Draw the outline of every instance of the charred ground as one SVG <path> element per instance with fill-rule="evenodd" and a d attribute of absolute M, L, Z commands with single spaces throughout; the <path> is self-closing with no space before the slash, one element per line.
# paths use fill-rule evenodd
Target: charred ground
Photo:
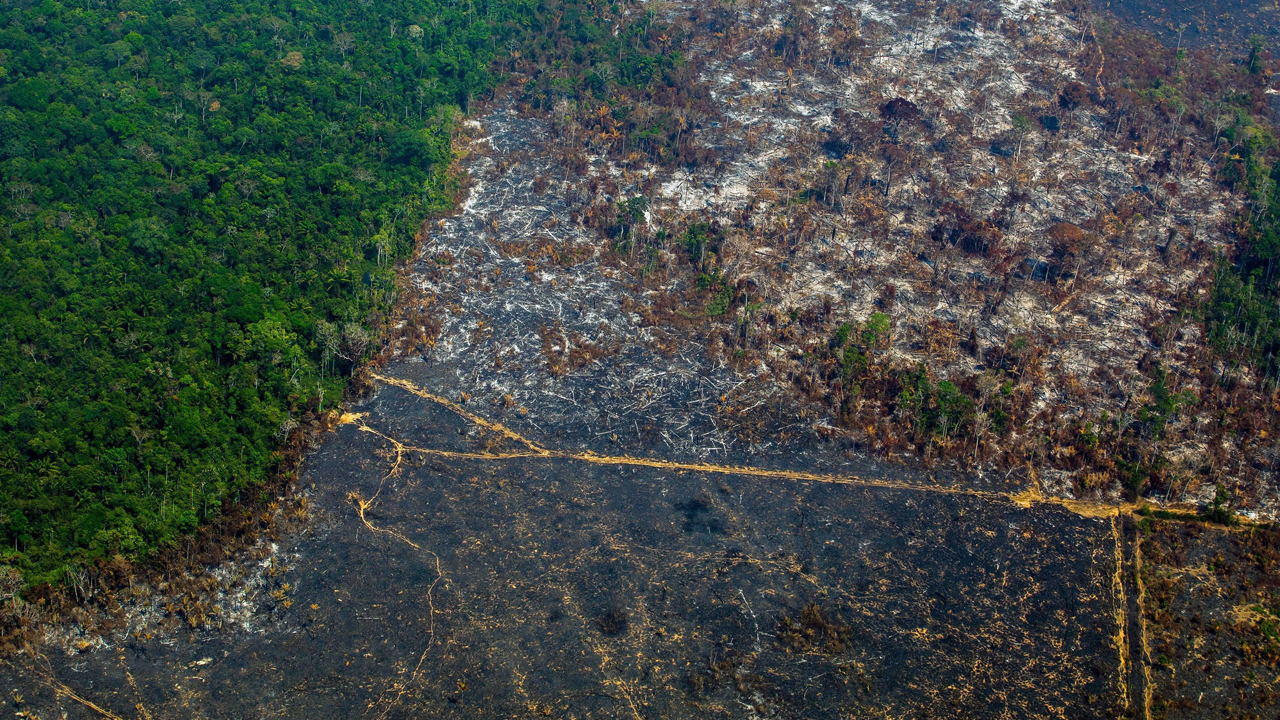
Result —
<path fill-rule="evenodd" d="M 176 641 L 121 637 L 118 648 L 81 656 L 52 654 L 18 671 L 23 709 L 57 707 L 92 717 L 67 691 L 105 708 L 143 708 L 151 717 L 207 715 L 434 717 L 845 717 L 851 712 L 900 716 L 1092 716 L 1099 706 L 1122 713 L 1128 690 L 1122 681 L 1113 519 L 1084 517 L 1048 504 L 1025 509 L 1003 497 L 942 484 L 914 485 L 910 474 L 877 472 L 876 479 L 898 487 L 801 480 L 643 466 L 622 467 L 575 458 L 502 457 L 528 447 L 465 422 L 445 408 L 392 385 L 381 391 L 308 462 L 315 512 L 310 532 L 289 549 L 276 618 L 255 633 L 204 632 Z"/>

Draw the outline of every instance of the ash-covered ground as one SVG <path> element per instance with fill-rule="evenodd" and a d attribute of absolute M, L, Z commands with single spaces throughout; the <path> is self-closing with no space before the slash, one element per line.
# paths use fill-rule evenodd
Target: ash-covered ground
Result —
<path fill-rule="evenodd" d="M 1111 519 L 1083 517 L 1049 504 L 1024 508 L 999 497 L 945 492 L 948 486 L 899 488 L 593 463 L 567 457 L 457 458 L 413 449 L 502 455 L 524 447 L 491 432 L 478 433 L 459 415 L 394 385 L 386 385 L 307 462 L 315 513 L 311 531 L 293 547 L 297 560 L 285 578 L 289 607 L 266 626 L 150 641 L 111 637 L 111 647 L 76 655 L 51 650 L 37 662 L 6 670 L 29 717 L 94 717 L 74 696 L 121 716 L 166 717 L 869 717 L 1091 717 L 1120 714 L 1126 691 L 1120 669 L 1115 543 Z M 541 447 L 556 448 L 554 437 L 530 436 Z M 881 480 L 911 481 L 911 476 L 876 475 Z"/>
<path fill-rule="evenodd" d="M 1267 3 L 1256 0 L 1182 0 L 1178 2 L 1154 2 L 1150 0 L 1103 0 L 1095 4 L 1103 13 L 1152 32 L 1171 45 L 1216 47 L 1231 51 L 1246 47 L 1252 36 L 1260 36 L 1269 44 L 1280 36 L 1280 8 L 1274 3 Z"/>
<path fill-rule="evenodd" d="M 438 340 L 419 357 L 407 357 L 398 373 L 437 392 L 507 418 L 516 425 L 569 438 L 579 444 L 615 443 L 635 449 L 648 448 L 695 459 L 725 454 L 736 447 L 736 439 L 716 426 L 714 411 L 722 399 L 749 380 L 721 364 L 714 364 L 692 343 L 672 343 L 664 355 L 653 348 L 656 329 L 642 327 L 637 315 L 622 308 L 629 294 L 616 269 L 601 265 L 596 237 L 571 219 L 578 179 L 559 166 L 551 153 L 552 133 L 546 120 L 522 118 L 506 103 L 471 128 L 478 136 L 466 165 L 474 184 L 461 214 L 441 221 L 425 244 L 410 277 L 423 291 L 443 323 Z"/>
<path fill-rule="evenodd" d="M 1223 399 L 1217 388 L 1232 370 L 1215 361 L 1188 309 L 1206 300 L 1216 259 L 1231 253 L 1230 221 L 1239 204 L 1214 173 L 1227 148 L 1205 140 L 1184 115 L 1212 117 L 1212 106 L 1144 116 L 1119 99 L 1129 90 L 1103 87 L 1109 42 L 1094 18 L 1040 2 L 833 4 L 755 2 L 738 7 L 664 6 L 664 14 L 687 21 L 687 61 L 701 106 L 679 109 L 635 100 L 625 116 L 675 116 L 692 160 L 672 164 L 660 151 L 626 151 L 613 111 L 528 94 L 472 127 L 474 190 L 466 214 L 438 227 L 413 278 L 436 302 L 436 317 L 482 350 L 449 367 L 440 387 L 516 410 L 544 376 L 591 378 L 561 398 L 555 412 L 581 431 L 700 456 L 762 452 L 800 436 L 824 437 L 881 458 L 909 456 L 931 466 L 962 467 L 976 478 L 1010 472 L 1048 494 L 1105 503 L 1144 494 L 1152 501 L 1207 503 L 1219 483 L 1233 490 L 1236 510 L 1261 519 L 1273 515 L 1275 443 L 1248 427 L 1207 440 Z M 927 389 L 947 385 L 964 396 L 953 423 L 940 425 L 903 404 L 917 368 Z M 1200 398 L 1170 415 L 1157 442 L 1141 417 L 1157 385 L 1178 396 Z M 880 315 L 887 324 L 867 348 L 839 348 L 854 337 Z M 455 358 L 460 335 L 452 331 L 426 359 Z M 525 321 L 498 328 L 487 317 L 497 311 L 521 313 Z M 629 406 L 601 406 L 597 398 L 622 392 Z M 1134 482 L 1125 466 L 1161 468 Z"/>

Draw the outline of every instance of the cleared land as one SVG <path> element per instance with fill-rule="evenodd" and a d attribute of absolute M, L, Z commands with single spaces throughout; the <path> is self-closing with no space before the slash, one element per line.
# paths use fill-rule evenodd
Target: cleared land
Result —
<path fill-rule="evenodd" d="M 475 424 L 437 402 L 388 385 L 310 459 L 315 531 L 289 551 L 277 585 L 286 610 L 261 633 L 221 632 L 188 642 L 130 640 L 114 652 L 55 657 L 21 672 L 28 706 L 61 705 L 74 714 L 93 715 L 75 696 L 126 717 L 140 705 L 153 717 L 333 714 L 385 717 L 845 717 L 850 716 L 1079 717 L 1120 714 L 1129 695 L 1120 623 L 1127 622 L 1118 584 L 1115 518 L 1081 516 L 1049 503 L 1023 507 L 1005 498 L 901 477 L 870 485 L 853 477 L 796 479 L 775 471 L 767 475 L 614 463 L 597 454 L 562 455 L 491 431 L 474 433 Z"/>

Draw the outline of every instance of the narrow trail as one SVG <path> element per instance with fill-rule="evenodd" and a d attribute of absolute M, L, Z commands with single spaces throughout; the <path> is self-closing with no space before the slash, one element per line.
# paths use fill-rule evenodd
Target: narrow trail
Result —
<path fill-rule="evenodd" d="M 466 410 L 459 405 L 408 381 L 372 372 L 370 376 L 374 379 L 402 389 L 412 394 L 440 405 L 478 426 L 486 430 L 493 432 L 525 446 L 535 455 L 551 456 L 553 453 L 500 423 L 487 420 Z"/>
<path fill-rule="evenodd" d="M 107 720 L 125 720 L 123 717 L 101 706 L 77 693 L 65 684 L 58 680 L 48 660 L 42 653 L 34 657 L 33 669 L 39 681 L 54 692 L 55 696 L 67 698 Z M 150 720 L 150 714 L 142 704 L 138 703 L 135 708 L 139 717 L 143 720 Z M 12 662 L 6 660 L 5 664 L 11 667 L 15 667 Z M 17 695 L 18 702 L 14 704 L 21 704 L 21 696 Z M 18 716 L 25 716 L 25 713 L 18 712 Z"/>
<path fill-rule="evenodd" d="M 373 525 L 366 516 L 366 512 L 374 505 L 381 493 L 387 480 L 398 475 L 402 469 L 405 447 L 395 442 L 396 457 L 390 470 L 380 478 L 378 488 L 367 501 L 356 492 L 349 492 L 347 497 L 356 507 L 359 520 L 370 532 L 388 535 L 416 550 L 431 555 L 436 575 L 425 594 L 429 617 L 428 642 L 420 654 L 412 674 L 407 678 L 388 687 L 379 699 L 370 705 L 370 709 L 380 708 L 377 718 L 381 720 L 394 709 L 416 683 L 421 675 L 427 655 L 435 643 L 436 635 L 435 631 L 437 611 L 434 600 L 434 592 L 437 586 L 444 578 L 439 557 L 435 552 L 423 547 L 398 531 Z"/>
<path fill-rule="evenodd" d="M 868 477 L 854 474 L 820 473 L 749 466 L 662 460 L 628 455 L 603 455 L 588 451 L 575 452 L 549 449 L 499 422 L 486 419 L 464 409 L 460 405 L 433 393 L 409 381 L 371 372 L 373 379 L 398 388 L 446 408 L 480 428 L 493 432 L 528 449 L 515 452 L 462 452 L 407 445 L 361 422 L 364 416 L 353 414 L 342 416 L 343 423 L 360 422 L 359 430 L 381 437 L 393 445 L 399 453 L 409 452 L 457 460 L 489 460 L 532 459 L 567 460 L 602 465 L 630 466 L 804 482 L 814 482 L 974 497 L 995 501 L 1011 502 L 1022 507 L 1043 504 L 1056 505 L 1083 516 L 1103 518 L 1132 513 L 1137 507 L 1131 503 L 1111 504 L 1044 496 L 1035 483 L 1016 493 Z"/>
<path fill-rule="evenodd" d="M 1130 642 L 1127 631 L 1128 621 L 1128 602 L 1124 579 L 1123 538 L 1120 519 L 1117 515 L 1111 522 L 1111 531 L 1115 545 L 1115 560 L 1116 566 L 1113 578 L 1113 592 L 1116 598 L 1115 609 L 1115 618 L 1117 625 L 1115 642 L 1119 655 L 1119 675 L 1117 681 L 1122 694 L 1123 706 L 1126 712 L 1130 711 L 1132 704 L 1129 679 L 1131 658 Z"/>
<path fill-rule="evenodd" d="M 1128 527 L 1132 529 L 1132 539 L 1130 547 L 1129 567 L 1136 592 L 1132 604 L 1131 616 L 1136 626 L 1134 642 L 1138 653 L 1141 673 L 1136 675 L 1133 682 L 1139 686 L 1137 696 L 1139 702 L 1142 720 L 1152 720 L 1154 682 L 1151 674 L 1152 662 L 1148 631 L 1144 609 L 1146 605 L 1146 590 L 1143 578 L 1142 536 L 1135 523 L 1129 522 Z"/>
<path fill-rule="evenodd" d="M 442 406 L 480 428 L 490 431 L 527 449 L 514 452 L 462 452 L 408 445 L 364 423 L 364 414 L 343 415 L 342 424 L 360 423 L 358 429 L 384 440 L 396 450 L 392 469 L 383 477 L 373 497 L 367 501 L 352 492 L 348 497 L 356 506 L 360 521 L 370 530 L 391 535 L 418 550 L 425 550 L 398 532 L 372 526 L 364 515 L 380 495 L 384 482 L 399 472 L 406 452 L 460 461 L 551 460 L 582 462 L 597 465 L 628 466 L 802 482 L 812 482 L 980 498 L 987 501 L 1011 503 L 1027 509 L 1034 505 L 1054 505 L 1086 517 L 1109 518 L 1114 544 L 1115 643 L 1119 658 L 1119 689 L 1125 711 L 1131 713 L 1136 700 L 1142 717 L 1150 718 L 1150 682 L 1142 604 L 1143 594 L 1140 583 L 1135 593 L 1126 591 L 1127 569 L 1139 584 L 1140 559 L 1136 555 L 1126 559 L 1125 526 L 1133 526 L 1129 519 L 1137 505 L 1096 503 L 1044 496 L 1035 483 L 1015 493 L 876 478 L 852 474 L 818 473 L 737 465 L 671 461 L 625 455 L 602 455 L 588 451 L 576 452 L 549 449 L 497 421 L 488 420 L 451 401 L 403 379 L 372 373 L 371 378 Z M 1146 683 L 1136 679 L 1132 643 L 1140 638 L 1138 661 Z M 398 688 L 395 700 L 384 708 L 380 718 L 399 700 L 419 673 L 416 669 L 412 679 Z M 419 670 L 434 640 L 434 635 L 418 659 Z M 436 562 L 437 584 L 442 577 L 436 553 L 431 553 Z M 1141 626 L 1141 634 L 1129 631 L 1133 625 Z M 1129 552 L 1137 553 L 1136 538 Z"/>

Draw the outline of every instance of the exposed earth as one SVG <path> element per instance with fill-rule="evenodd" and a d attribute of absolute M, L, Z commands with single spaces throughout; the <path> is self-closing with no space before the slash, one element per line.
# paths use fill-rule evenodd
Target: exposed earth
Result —
<path fill-rule="evenodd" d="M 1020 506 L 999 494 L 970 491 L 874 467 L 871 484 L 849 476 L 819 480 L 677 469 L 660 463 L 624 465 L 593 455 L 541 455 L 556 439 L 537 437 L 536 450 L 492 433 L 475 434 L 466 419 L 389 382 L 308 461 L 314 528 L 288 551 L 276 585 L 291 605 L 272 621 L 157 640 L 113 639 L 118 645 L 80 655 L 54 652 L 21 673 L 25 708 L 65 707 L 73 716 L 93 716 L 60 688 L 126 717 L 143 707 L 149 717 L 849 717 L 1093 717 L 1100 706 L 1120 714 L 1126 697 L 1118 621 L 1126 616 L 1118 594 L 1115 519 L 1084 517 L 1052 505 Z M 413 377 L 430 366 L 405 363 L 388 371 Z"/>
<path fill-rule="evenodd" d="M 1123 21 L 1148 29 L 1170 44 L 1176 46 L 1180 39 L 1183 46 L 1210 46 L 1233 51 L 1245 45 L 1251 36 L 1259 35 L 1269 42 L 1280 35 L 1280 8 L 1273 3 L 1255 2 L 1243 0 L 1181 0 L 1177 2 L 1150 2 L 1146 0 L 1105 0 L 1097 4 L 1102 11 Z"/>

